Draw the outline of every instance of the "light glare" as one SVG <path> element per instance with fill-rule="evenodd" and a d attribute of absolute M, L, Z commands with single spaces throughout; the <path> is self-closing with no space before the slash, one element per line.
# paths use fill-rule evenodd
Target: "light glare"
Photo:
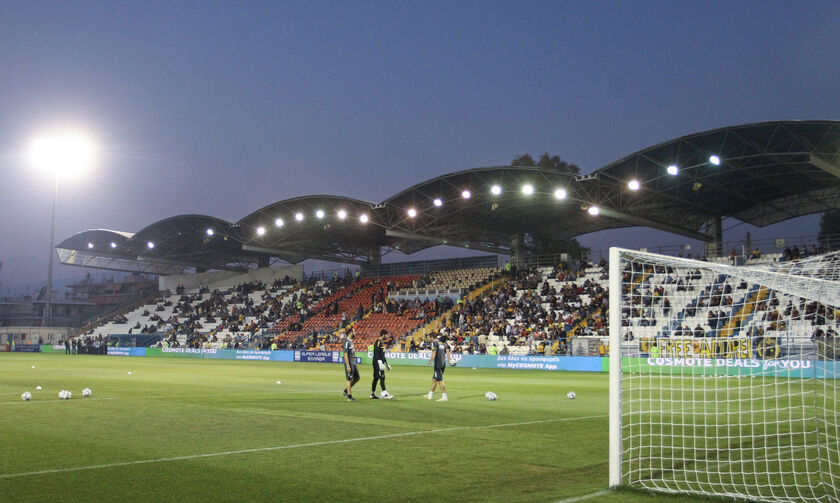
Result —
<path fill-rule="evenodd" d="M 491 188 L 491 193 L 494 195 L 500 195 L 502 192 L 502 188 L 498 185 L 493 185 Z"/>
<path fill-rule="evenodd" d="M 674 176 L 678 175 L 679 171 L 679 170 L 678 166 L 672 164 L 667 167 L 667 172 L 669 175 Z"/>
<path fill-rule="evenodd" d="M 206 234 L 209 236 L 213 236 L 214 234 L 214 230 L 212 228 L 208 228 L 206 231 Z"/>
<path fill-rule="evenodd" d="M 720 158 L 716 155 L 711 155 L 709 158 L 709 162 L 714 165 L 718 166 L 721 162 Z"/>
<path fill-rule="evenodd" d="M 600 211 L 600 209 L 596 206 L 590 206 L 587 211 L 590 215 L 595 216 L 599 215 Z"/>
<path fill-rule="evenodd" d="M 94 248 L 94 247 L 93 243 L 89 242 L 88 241 L 87 246 L 90 249 Z"/>
<path fill-rule="evenodd" d="M 629 182 L 628 183 L 628 188 L 632 191 L 637 191 L 640 189 L 640 185 L 639 181 L 634 179 Z"/>
<path fill-rule="evenodd" d="M 147 241 L 147 246 L 149 249 L 153 249 L 155 246 L 155 244 L 153 242 L 149 241 L 148 243 Z"/>
<path fill-rule="evenodd" d="M 409 217 L 412 218 L 416 217 L 417 213 L 417 212 L 414 208 L 410 208 L 407 212 Z"/>
<path fill-rule="evenodd" d="M 361 214 L 359 218 L 360 222 L 363 223 L 367 223 L 369 219 L 368 215 L 366 214 Z"/>
<path fill-rule="evenodd" d="M 303 221 L 304 217 L 303 213 L 299 212 L 295 214 L 295 220 L 299 222 Z"/>
<path fill-rule="evenodd" d="M 441 199 L 440 198 L 436 198 L 433 202 L 434 206 L 439 207 L 441 207 L 443 203 Z"/>
<path fill-rule="evenodd" d="M 275 226 L 278 227 L 283 227 L 284 225 L 284 220 L 281 218 L 277 218 L 275 221 Z"/>
<path fill-rule="evenodd" d="M 462 198 L 466 199 L 470 199 L 471 197 L 471 192 L 468 190 L 463 190 L 461 194 Z"/>
<path fill-rule="evenodd" d="M 559 200 L 564 200 L 567 196 L 566 190 L 562 189 L 563 188 L 559 188 L 554 191 L 554 197 Z"/>
<path fill-rule="evenodd" d="M 346 211 L 342 209 L 337 212 L 337 215 L 339 219 L 343 220 L 345 219 L 347 215 Z"/>
<path fill-rule="evenodd" d="M 256 233 L 260 236 L 261 236 L 265 235 L 266 231 L 267 230 L 263 227 L 261 226 L 256 229 Z"/>
<path fill-rule="evenodd" d="M 534 192 L 534 188 L 531 184 L 527 184 L 522 187 L 522 190 L 523 194 L 531 196 Z"/>
<path fill-rule="evenodd" d="M 30 149 L 30 160 L 33 166 L 39 169 L 51 172 L 58 176 L 72 174 L 88 168 L 93 161 L 94 153 L 93 143 L 86 137 L 80 133 L 65 132 L 39 138 L 32 142 Z"/>
<path fill-rule="evenodd" d="M 317 210 L 316 213 L 316 217 L 319 219 L 323 219 L 325 215 L 324 211 L 322 210 Z"/>

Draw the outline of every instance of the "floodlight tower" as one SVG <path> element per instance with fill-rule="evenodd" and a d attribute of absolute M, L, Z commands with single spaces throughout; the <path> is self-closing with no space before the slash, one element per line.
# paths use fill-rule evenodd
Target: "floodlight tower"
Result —
<path fill-rule="evenodd" d="M 46 135 L 33 141 L 30 147 L 30 161 L 33 167 L 54 176 L 54 186 L 50 230 L 49 261 L 45 305 L 42 320 L 42 326 L 47 326 L 51 324 L 52 291 L 55 217 L 59 178 L 80 172 L 89 167 L 93 158 L 93 147 L 91 141 L 84 135 L 74 132 L 59 132 Z"/>

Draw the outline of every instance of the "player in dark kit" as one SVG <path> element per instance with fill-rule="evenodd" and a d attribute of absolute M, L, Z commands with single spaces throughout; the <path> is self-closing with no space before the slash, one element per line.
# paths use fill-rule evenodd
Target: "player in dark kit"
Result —
<path fill-rule="evenodd" d="M 387 343 L 387 339 L 388 331 L 383 328 L 380 332 L 379 338 L 375 341 L 373 349 L 373 379 L 370 399 L 380 399 L 376 394 L 377 383 L 381 383 L 382 394 L 382 398 L 387 399 L 391 399 L 394 397 L 386 390 L 385 379 L 385 370 L 391 370 L 391 366 L 387 361 L 384 352 L 385 347 Z"/>
<path fill-rule="evenodd" d="M 360 379 L 360 378 L 355 358 L 355 351 L 354 344 L 352 339 L 355 334 L 353 329 L 351 328 L 347 333 L 343 343 L 343 351 L 345 368 L 346 388 L 343 392 L 348 401 L 355 401 L 352 395 L 351 389 Z"/>
<path fill-rule="evenodd" d="M 431 389 L 425 397 L 430 400 L 433 398 L 433 394 L 439 382 L 442 393 L 442 397 L 436 401 L 448 401 L 446 387 L 443 380 L 443 376 L 450 349 L 446 341 L 446 335 L 441 335 L 438 341 L 434 342 L 432 348 L 432 354 L 428 364 L 434 363 L 433 383 Z"/>

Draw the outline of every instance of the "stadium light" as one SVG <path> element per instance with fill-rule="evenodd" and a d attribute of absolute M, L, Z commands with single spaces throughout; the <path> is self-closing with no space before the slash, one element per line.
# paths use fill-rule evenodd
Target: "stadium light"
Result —
<path fill-rule="evenodd" d="M 522 188 L 522 193 L 527 196 L 529 196 L 533 194 L 534 193 L 534 189 L 533 185 L 529 184 L 525 184 Z"/>
<path fill-rule="evenodd" d="M 115 242 L 111 242 L 110 245 L 111 248 L 113 249 L 117 247 L 117 246 Z"/>
<path fill-rule="evenodd" d="M 88 242 L 87 245 L 88 248 L 90 249 L 94 248 L 94 246 L 92 242 Z"/>
<path fill-rule="evenodd" d="M 347 215 L 346 211 L 342 209 L 337 212 L 338 219 L 342 220 L 346 219 Z"/>
<path fill-rule="evenodd" d="M 714 165 L 717 166 L 719 166 L 721 162 L 721 160 L 719 156 L 715 155 L 711 155 L 709 158 L 709 162 Z"/>
<path fill-rule="evenodd" d="M 369 220 L 369 218 L 367 214 L 361 214 L 359 217 L 360 222 L 364 224 L 368 222 Z"/>
<path fill-rule="evenodd" d="M 412 208 L 411 208 L 409 209 L 408 209 L 407 213 L 410 218 L 414 218 L 417 216 L 417 212 L 416 209 Z"/>
<path fill-rule="evenodd" d="M 563 188 L 559 188 L 554 191 L 554 195 L 555 199 L 562 200 L 566 198 L 567 196 L 567 192 Z"/>
<path fill-rule="evenodd" d="M 433 202 L 434 206 L 439 207 L 441 207 L 443 203 L 441 199 L 440 198 L 436 198 Z"/>
<path fill-rule="evenodd" d="M 638 180 L 634 179 L 628 182 L 628 188 L 632 191 L 638 191 L 640 188 L 640 183 Z"/>
<path fill-rule="evenodd" d="M 295 214 L 295 220 L 299 222 L 303 221 L 304 217 L 303 213 L 299 212 Z"/>
<path fill-rule="evenodd" d="M 500 195 L 502 192 L 502 188 L 498 185 L 493 185 L 491 188 L 491 193 L 494 195 Z"/>
<path fill-rule="evenodd" d="M 208 228 L 206 231 L 206 234 L 209 236 L 213 236 L 214 234 L 214 230 L 212 228 Z"/>
<path fill-rule="evenodd" d="M 679 171 L 679 170 L 678 166 L 672 164 L 668 166 L 666 170 L 669 175 L 674 176 L 678 175 Z"/>
<path fill-rule="evenodd" d="M 471 197 L 471 192 L 468 190 L 463 190 L 461 194 L 462 198 L 465 199 L 470 199 Z"/>
<path fill-rule="evenodd" d="M 319 209 L 319 210 L 316 211 L 316 217 L 319 219 L 323 219 L 325 215 L 324 211 Z"/>
<path fill-rule="evenodd" d="M 153 249 L 155 246 L 154 242 L 150 241 L 148 242 L 147 243 L 147 248 L 149 249 Z"/>
<path fill-rule="evenodd" d="M 30 161 L 35 168 L 49 172 L 57 177 L 76 173 L 85 170 L 92 164 L 94 156 L 94 149 L 92 141 L 85 135 L 75 132 L 61 132 L 38 138 L 33 141 L 30 148 Z"/>
<path fill-rule="evenodd" d="M 281 218 L 277 218 L 275 221 L 275 226 L 278 227 L 283 227 L 284 225 L 284 220 Z"/>
<path fill-rule="evenodd" d="M 600 211 L 600 209 L 596 206 L 592 205 L 594 206 L 590 206 L 587 210 L 590 215 L 595 216 L 599 215 Z"/>
<path fill-rule="evenodd" d="M 53 273 L 53 267 L 55 251 L 54 246 L 54 239 L 55 217 L 58 186 L 60 177 L 77 173 L 86 169 L 93 163 L 95 151 L 92 141 L 84 134 L 72 131 L 64 131 L 52 133 L 38 138 L 31 143 L 29 151 L 29 162 L 36 169 L 48 172 L 54 176 L 54 188 L 51 218 L 49 260 L 44 310 L 42 320 L 42 326 L 49 326 L 51 322 Z"/>
<path fill-rule="evenodd" d="M 257 235 L 262 236 L 264 236 L 266 232 L 266 229 L 263 227 L 261 226 L 256 229 L 256 231 Z"/>

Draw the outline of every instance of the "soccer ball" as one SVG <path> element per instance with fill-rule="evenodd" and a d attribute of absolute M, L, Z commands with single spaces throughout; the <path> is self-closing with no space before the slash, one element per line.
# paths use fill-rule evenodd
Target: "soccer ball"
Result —
<path fill-rule="evenodd" d="M 576 395 L 574 391 L 569 391 L 566 395 L 567 399 L 575 399 L 576 397 Z"/>
<path fill-rule="evenodd" d="M 60 399 L 64 400 L 68 400 L 72 397 L 72 393 L 68 390 L 61 390 L 58 395 Z"/>
<path fill-rule="evenodd" d="M 27 401 L 29 401 L 31 398 L 31 393 L 27 391 L 21 395 L 22 400 Z"/>
<path fill-rule="evenodd" d="M 456 360 L 451 358 L 449 361 L 449 366 L 454 367 L 455 367 L 457 363 Z"/>
<path fill-rule="evenodd" d="M 84 388 L 82 391 L 82 395 L 83 397 L 87 397 L 91 396 L 92 392 L 89 388 Z"/>
<path fill-rule="evenodd" d="M 497 399 L 497 395 L 493 392 L 489 391 L 485 393 L 485 396 L 487 400 L 493 401 Z"/>
<path fill-rule="evenodd" d="M 41 390 L 42 388 L 40 385 L 38 386 L 36 386 L 36 390 Z"/>

